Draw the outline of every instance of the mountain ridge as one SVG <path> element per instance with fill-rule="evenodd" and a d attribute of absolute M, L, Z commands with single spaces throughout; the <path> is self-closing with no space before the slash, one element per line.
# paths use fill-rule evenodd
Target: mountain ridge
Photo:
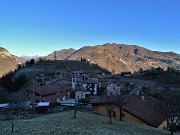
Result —
<path fill-rule="evenodd" d="M 0 67 L 0 77 L 5 74 L 16 69 L 18 64 L 20 64 L 20 62 L 17 58 L 17 57 L 11 54 L 10 54 L 8 50 L 2 47 L 0 47 L 0 64 L 1 62 Z"/>
<path fill-rule="evenodd" d="M 116 74 L 127 71 L 135 72 L 139 70 L 139 69 L 148 70 L 146 69 L 161 67 L 161 68 L 166 70 L 168 67 L 172 67 L 178 70 L 180 70 L 180 54 L 179 54 L 172 52 L 168 52 L 152 51 L 143 47 L 141 47 L 137 45 L 132 45 L 111 43 L 107 43 L 102 45 L 89 46 L 85 46 L 77 50 L 72 48 L 59 50 L 55 50 L 55 51 L 46 56 L 43 56 L 44 59 L 48 60 L 75 60 L 79 61 L 83 59 L 85 59 L 91 64 L 96 64 L 101 67 L 101 68 L 106 69 L 114 74 Z M 28 59 L 33 58 L 38 59 L 37 55 L 36 57 L 16 57 L 16 56 L 9 53 L 7 49 L 0 47 L 0 64 L 1 62 L 0 71 L 0 76 L 9 72 L 10 71 L 15 70 L 18 64 L 25 62 Z"/>
<path fill-rule="evenodd" d="M 166 68 L 171 67 L 178 69 L 179 71 L 180 67 L 180 54 L 179 54 L 172 52 L 168 52 L 152 51 L 143 47 L 141 47 L 137 45 L 131 45 L 111 43 L 105 43 L 107 44 L 92 46 L 85 46 L 69 54 L 64 60 L 81 60 L 82 58 L 87 60 L 91 63 L 93 64 L 97 64 L 101 67 L 106 69 L 111 72 L 115 74 L 120 73 L 125 71 L 129 71 L 133 72 L 137 71 L 142 68 L 142 69 L 146 70 L 147 69 L 160 67 L 164 69 L 168 69 Z M 46 59 L 53 59 L 54 54 L 53 53 L 46 56 Z M 63 54 L 58 54 L 61 55 Z"/>

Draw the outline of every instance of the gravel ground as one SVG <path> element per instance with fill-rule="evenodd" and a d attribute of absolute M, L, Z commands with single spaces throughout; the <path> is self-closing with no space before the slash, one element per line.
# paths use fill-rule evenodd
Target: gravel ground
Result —
<path fill-rule="evenodd" d="M 55 114 L 40 117 L 28 120 L 15 120 L 14 123 L 14 135 L 103 135 L 155 135 L 169 135 L 170 133 L 166 131 L 154 128 L 140 124 L 130 123 L 124 121 L 120 121 L 113 119 L 112 124 L 109 124 L 109 120 L 108 117 L 101 116 L 96 114 L 77 112 L 77 117 L 73 119 L 73 111 L 66 111 L 68 112 L 63 112 Z M 11 121 L 0 121 L 0 135 L 11 135 Z"/>

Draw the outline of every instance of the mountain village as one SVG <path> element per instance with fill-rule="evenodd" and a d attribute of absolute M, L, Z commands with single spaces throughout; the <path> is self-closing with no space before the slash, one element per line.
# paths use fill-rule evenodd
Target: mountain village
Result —
<path fill-rule="evenodd" d="M 12 121 L 12 132 L 14 127 L 13 120 L 31 119 L 50 114 L 68 113 L 70 111 L 74 112 L 73 117 L 76 118 L 79 112 L 87 113 L 87 118 L 89 114 L 101 115 L 109 119 L 109 123 L 113 123 L 115 120 L 124 121 L 132 123 L 136 123 L 145 125 L 163 130 L 170 130 L 172 134 L 179 130 L 179 112 L 180 108 L 179 99 L 179 71 L 178 69 L 179 55 L 173 54 L 173 58 L 171 53 L 165 53 L 169 56 L 168 60 L 163 54 L 158 56 L 156 52 L 149 53 L 148 50 L 134 46 L 127 46 L 107 43 L 101 46 L 89 47 L 85 47 L 77 51 L 73 49 L 56 51 L 46 57 L 41 57 L 37 59 L 32 59 L 28 61 L 22 60 L 25 64 L 21 64 L 16 57 L 8 53 L 6 49 L 1 49 L 1 60 L 3 65 L 2 69 L 11 70 L 4 68 L 8 65 L 7 61 L 15 61 L 15 65 L 19 64 L 15 70 L 3 75 L 0 81 L 0 121 Z M 153 64 L 152 65 L 151 69 L 147 69 L 148 65 L 142 65 L 145 63 Z M 104 59 L 102 56 L 106 55 L 107 51 L 109 53 L 108 57 Z M 154 53 L 153 57 L 147 57 L 147 54 L 151 55 Z M 115 71 L 124 71 L 117 74 Z M 114 51 L 119 49 L 116 53 L 116 57 Z M 131 66 L 135 63 L 135 67 Z M 134 70 L 138 68 L 139 66 L 139 70 Z M 118 66 L 120 63 L 121 67 Z M 102 60 L 98 62 L 97 60 Z"/>
<path fill-rule="evenodd" d="M 0 120 L 20 119 L 33 118 L 33 115 L 40 116 L 47 114 L 51 114 L 53 109 L 53 113 L 58 113 L 64 111 L 70 110 L 74 110 L 74 118 L 78 112 L 83 110 L 92 113 L 98 114 L 104 116 L 109 117 L 111 124 L 113 119 L 117 119 L 123 121 L 128 121 L 134 123 L 138 123 L 150 126 L 164 130 L 170 129 L 169 124 L 173 124 L 174 128 L 178 129 L 179 127 L 178 115 L 173 116 L 173 122 L 171 121 L 170 117 L 167 121 L 167 113 L 169 117 L 169 112 L 162 106 L 158 106 L 156 100 L 148 95 L 144 92 L 150 87 L 146 84 L 138 85 L 133 82 L 134 75 L 130 72 L 124 72 L 118 75 L 113 75 L 108 72 L 90 64 L 86 60 L 76 61 L 52 60 L 42 61 L 42 60 L 31 66 L 27 66 L 19 70 L 21 74 L 22 73 L 26 75 L 26 77 L 29 81 L 29 85 L 24 91 L 23 100 L 19 100 L 23 97 L 15 97 L 15 99 L 18 98 L 16 103 L 1 103 L 0 106 L 1 113 Z M 13 116 L 11 117 L 10 115 L 13 111 Z M 174 122 L 176 120 L 178 122 Z"/>

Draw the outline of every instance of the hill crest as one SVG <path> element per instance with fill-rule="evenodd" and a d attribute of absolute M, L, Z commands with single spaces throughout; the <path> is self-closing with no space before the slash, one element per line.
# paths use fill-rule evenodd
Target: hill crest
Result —
<path fill-rule="evenodd" d="M 0 47 L 0 64 L 1 62 L 0 71 L 0 77 L 4 74 L 9 73 L 7 72 L 15 70 L 18 64 L 20 64 L 19 60 L 16 58 L 17 57 L 9 53 L 9 51 L 4 48 Z"/>
<path fill-rule="evenodd" d="M 118 44 L 114 43 L 110 44 L 111 43 L 105 43 L 107 44 L 92 46 L 85 46 L 81 48 L 78 50 L 68 51 L 70 50 L 66 49 L 66 55 L 63 54 L 65 50 L 61 51 L 63 50 L 58 51 L 58 53 L 57 57 L 60 56 L 64 56 L 63 59 L 66 60 L 81 60 L 82 58 L 87 60 L 91 63 L 93 64 L 97 64 L 101 67 L 107 69 L 114 74 L 120 73 L 125 71 L 129 71 L 133 72 L 137 71 L 141 68 L 145 70 L 151 68 L 155 68 L 160 67 L 164 69 L 167 69 L 168 67 L 172 67 L 177 69 L 180 70 L 180 54 L 177 54 L 173 52 L 164 52 L 152 51 L 148 49 L 135 45 Z M 53 60 L 54 58 L 54 53 L 50 54 L 45 58 Z"/>

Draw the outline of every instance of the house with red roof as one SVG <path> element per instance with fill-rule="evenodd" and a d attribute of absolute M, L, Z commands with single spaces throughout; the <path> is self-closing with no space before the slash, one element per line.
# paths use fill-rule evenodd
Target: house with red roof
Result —
<path fill-rule="evenodd" d="M 164 114 L 161 109 L 158 108 L 152 101 L 144 100 L 143 96 L 141 99 L 139 96 L 135 96 L 125 104 L 121 109 L 122 109 L 122 113 L 121 113 L 123 120 L 130 121 L 137 123 L 145 124 L 156 128 L 166 129 L 167 128 L 167 124 L 166 117 L 162 114 Z M 92 105 L 94 112 L 105 116 L 108 116 L 107 107 L 107 98 L 104 96 L 92 96 L 90 102 Z M 118 106 L 113 109 L 112 117 L 119 119 L 120 117 L 120 112 Z"/>
<path fill-rule="evenodd" d="M 59 84 L 54 84 L 50 85 L 47 85 L 36 87 L 33 89 L 26 90 L 28 91 L 28 95 L 29 99 L 31 102 L 31 103 L 46 102 L 50 102 L 54 103 L 58 100 L 57 99 L 61 100 L 65 99 L 69 99 L 70 97 L 70 93 L 72 90 L 71 85 Z"/>

